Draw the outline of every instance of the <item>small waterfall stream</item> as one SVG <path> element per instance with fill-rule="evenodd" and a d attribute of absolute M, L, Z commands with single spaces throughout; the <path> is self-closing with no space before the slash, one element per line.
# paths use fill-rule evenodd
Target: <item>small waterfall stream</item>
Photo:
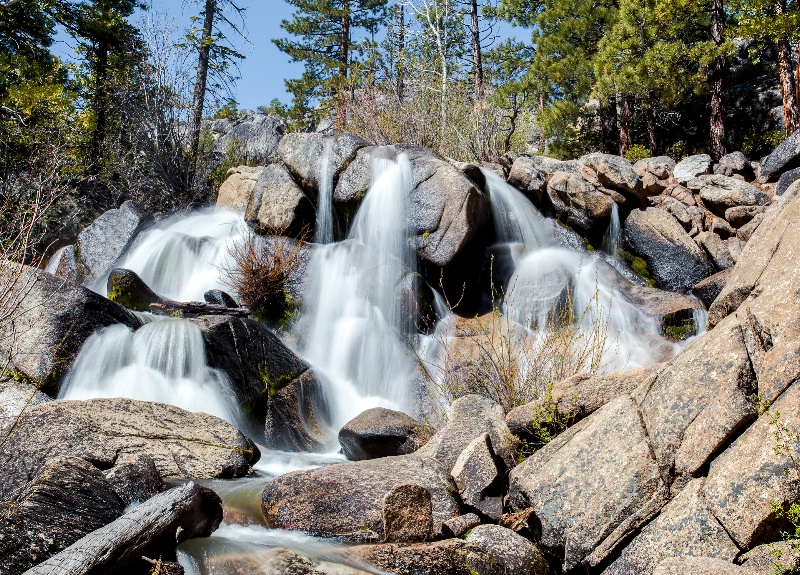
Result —
<path fill-rule="evenodd" d="M 609 225 L 603 237 L 601 247 L 605 253 L 614 258 L 621 245 L 621 226 L 619 212 L 619 208 L 617 204 L 613 203 Z"/>
<path fill-rule="evenodd" d="M 333 209 L 332 205 L 333 187 L 333 174 L 331 170 L 331 158 L 333 142 L 332 137 L 325 140 L 323 147 L 323 154 L 320 159 L 319 195 L 318 199 L 316 219 L 316 232 L 314 242 L 320 244 L 327 244 L 332 243 L 334 239 L 333 228 Z"/>

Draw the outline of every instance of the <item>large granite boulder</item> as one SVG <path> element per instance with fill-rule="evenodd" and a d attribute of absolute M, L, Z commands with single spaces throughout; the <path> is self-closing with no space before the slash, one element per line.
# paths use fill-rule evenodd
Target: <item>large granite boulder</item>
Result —
<path fill-rule="evenodd" d="M 26 383 L 10 380 L 0 379 L 0 430 L 15 421 L 27 409 L 46 402 L 53 401 L 50 397 L 41 392 L 34 386 Z"/>
<path fill-rule="evenodd" d="M 141 321 L 130 311 L 89 290 L 40 270 L 10 262 L 0 263 L 0 285 L 6 295 L 3 303 L 9 317 L 0 324 L 0 354 L 11 362 L 7 369 L 16 379 L 35 384 L 42 390 L 54 395 L 60 382 L 83 343 L 98 329 L 115 324 L 123 324 L 134 329 L 141 326 Z"/>
<path fill-rule="evenodd" d="M 791 185 L 800 178 L 800 168 L 794 168 L 783 173 L 780 177 L 775 187 L 775 191 L 774 195 L 777 197 L 782 196 Z"/>
<path fill-rule="evenodd" d="M 265 169 L 263 166 L 250 167 L 248 166 L 239 166 L 228 170 L 226 179 L 220 186 L 216 203 L 216 208 L 224 208 L 239 212 L 244 212 L 251 200 L 256 184 Z"/>
<path fill-rule="evenodd" d="M 4 439 L 0 448 L 0 463 L 5 473 L 0 480 L 0 496 L 6 496 L 35 477 L 48 459 L 57 456 L 77 457 L 107 469 L 121 457 L 145 455 L 151 457 L 162 477 L 187 478 L 228 478 L 246 476 L 261 455 L 255 445 L 227 422 L 207 414 L 187 412 L 174 406 L 119 398 L 82 401 L 52 401 L 27 409 L 14 427 L 2 431 Z"/>
<path fill-rule="evenodd" d="M 673 176 L 681 182 L 684 183 L 692 179 L 702 175 L 711 174 L 713 162 L 710 156 L 705 154 L 699 154 L 685 158 L 676 164 L 673 171 Z"/>
<path fill-rule="evenodd" d="M 498 525 L 481 525 L 471 530 L 465 541 L 484 550 L 492 557 L 496 559 L 503 572 L 518 575 L 543 575 L 549 572 L 549 568 L 541 552 L 538 548 L 529 541 L 511 530 Z"/>
<path fill-rule="evenodd" d="M 776 570 L 784 572 L 800 567 L 800 548 L 798 539 L 760 545 L 738 557 L 737 562 L 747 570 L 750 575 L 775 575 Z"/>
<path fill-rule="evenodd" d="M 661 561 L 654 571 L 654 575 L 683 575 L 690 573 L 693 575 L 755 575 L 746 568 L 741 567 L 725 560 L 706 557 L 681 556 L 668 558 Z"/>
<path fill-rule="evenodd" d="M 643 178 L 634 168 L 633 164 L 624 158 L 615 155 L 598 153 L 593 153 L 580 159 L 581 167 L 581 175 L 588 181 L 621 193 L 625 197 L 633 200 L 637 203 L 653 193 L 643 185 Z M 651 174 L 650 178 L 655 179 Z"/>
<path fill-rule="evenodd" d="M 798 163 L 800 163 L 800 131 L 796 131 L 785 140 L 765 159 L 760 168 L 758 181 L 762 183 L 776 180 L 784 172 L 790 169 L 798 167 Z"/>
<path fill-rule="evenodd" d="M 714 301 L 722 291 L 727 283 L 732 273 L 732 267 L 712 275 L 692 287 L 692 293 L 701 300 L 706 307 L 710 307 Z"/>
<path fill-rule="evenodd" d="M 662 210 L 655 208 L 648 208 L 644 210 L 635 210 L 630 213 L 623 226 L 624 238 L 630 249 L 645 260 L 650 273 L 662 288 L 674 291 L 687 291 L 694 285 L 707 276 L 710 270 L 709 262 L 704 252 L 692 239 L 674 217 Z"/>
<path fill-rule="evenodd" d="M 366 141 L 359 137 L 351 134 L 342 134 L 335 136 L 329 136 L 316 133 L 290 133 L 282 138 L 278 147 L 278 153 L 289 172 L 309 197 L 316 199 L 323 184 L 320 179 L 325 171 L 330 175 L 334 189 L 341 173 L 355 157 L 358 150 L 369 145 Z M 330 163 L 326 170 L 322 164 L 326 155 Z"/>
<path fill-rule="evenodd" d="M 493 521 L 499 521 L 503 513 L 503 498 L 506 486 L 505 475 L 506 468 L 495 454 L 488 432 L 474 440 L 462 451 L 451 470 L 451 474 L 455 481 L 464 505 Z"/>
<path fill-rule="evenodd" d="M 242 110 L 235 119 L 220 119 L 212 121 L 209 126 L 214 142 L 212 153 L 212 165 L 217 166 L 226 161 L 232 156 L 238 161 L 244 161 L 251 165 L 266 165 L 278 159 L 277 149 L 285 130 L 283 122 L 266 114 L 246 110 Z"/>
<path fill-rule="evenodd" d="M 738 175 L 748 180 L 752 180 L 754 176 L 753 166 L 746 156 L 741 151 L 736 151 L 731 153 L 724 155 L 714 167 L 714 174 L 717 174 L 730 177 Z"/>
<path fill-rule="evenodd" d="M 305 471 L 297 471 L 280 476 L 267 484 L 262 497 L 262 510 L 270 527 L 302 531 L 315 536 L 334 537 L 353 542 L 370 542 L 383 541 L 385 537 L 382 513 L 382 501 L 395 486 L 410 484 L 421 486 L 429 492 L 432 506 L 433 533 L 439 532 L 443 523 L 459 514 L 459 505 L 454 498 L 457 488 L 447 469 L 433 459 L 412 455 L 382 458 L 365 461 L 351 462 Z"/>
<path fill-rule="evenodd" d="M 699 195 L 710 209 L 723 217 L 727 209 L 738 206 L 759 206 L 769 204 L 771 200 L 764 192 L 752 185 L 735 178 L 718 175 L 709 175 L 690 180 L 687 184 L 688 188 Z"/>
<path fill-rule="evenodd" d="M 636 162 L 633 166 L 634 171 L 641 176 L 646 172 L 661 180 L 665 180 L 671 177 L 677 163 L 672 158 L 665 156 L 658 156 L 643 159 Z"/>
<path fill-rule="evenodd" d="M 150 312 L 150 304 L 157 303 L 164 303 L 165 299 L 157 294 L 133 271 L 122 268 L 113 268 L 109 274 L 106 286 L 108 299 L 133 311 Z"/>
<path fill-rule="evenodd" d="M 751 221 L 756 216 L 763 213 L 767 210 L 767 206 L 756 205 L 751 206 L 737 206 L 729 208 L 725 211 L 725 219 L 735 228 L 741 227 Z"/>
<path fill-rule="evenodd" d="M 431 433 L 430 429 L 404 413 L 383 408 L 372 408 L 363 412 L 343 426 L 339 432 L 338 437 L 343 453 L 349 460 L 354 461 L 409 454 L 415 451 L 422 443 L 426 435 Z"/>
<path fill-rule="evenodd" d="M 261 234 L 286 234 L 292 236 L 297 236 L 314 223 L 314 206 L 295 182 L 285 167 L 280 164 L 272 164 L 264 168 L 253 188 L 245 213 L 246 220 Z"/>
<path fill-rule="evenodd" d="M 541 206 L 541 202 L 546 189 L 547 181 L 552 174 L 547 174 L 537 168 L 538 164 L 535 159 L 528 156 L 519 156 L 514 161 L 508 175 L 507 182 L 521 191 L 538 206 Z"/>
<path fill-rule="evenodd" d="M 601 192 L 579 177 L 565 172 L 556 172 L 550 179 L 547 185 L 547 194 L 556 216 L 567 225 L 584 234 L 593 233 L 598 234 L 605 230 L 608 224 L 614 202 L 609 196 Z"/>
<path fill-rule="evenodd" d="M 735 262 L 729 250 L 728 245 L 719 235 L 713 232 L 700 232 L 694 239 L 704 250 L 716 270 L 723 271 L 732 267 Z"/>

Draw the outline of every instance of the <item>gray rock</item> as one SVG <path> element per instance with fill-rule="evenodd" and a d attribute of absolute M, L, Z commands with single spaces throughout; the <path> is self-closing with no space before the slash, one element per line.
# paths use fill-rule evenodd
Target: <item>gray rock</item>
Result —
<path fill-rule="evenodd" d="M 549 571 L 548 566 L 542 554 L 534 544 L 509 529 L 496 525 L 481 525 L 474 528 L 466 538 L 467 543 L 472 544 L 484 550 L 500 564 L 501 572 L 522 575 L 543 575 Z"/>
<path fill-rule="evenodd" d="M 202 413 L 190 413 L 173 406 L 120 398 L 49 402 L 27 409 L 13 429 L 3 430 L 4 440 L 0 449 L 0 463 L 5 472 L 0 481 L 0 497 L 4 497 L 32 479 L 48 459 L 62 455 L 84 459 L 101 467 L 110 468 L 121 457 L 151 456 L 162 478 L 231 478 L 247 475 L 260 455 L 254 444 L 229 424 L 215 417 Z"/>
<path fill-rule="evenodd" d="M 4 574 L 18 575 L 71 545 L 84 536 L 115 520 L 123 514 L 124 505 L 104 478 L 102 473 L 88 462 L 74 458 L 55 458 L 45 461 L 34 477 L 18 490 L 7 494 L 0 503 L 0 569 Z"/>
<path fill-rule="evenodd" d="M 747 569 L 750 575 L 773 575 L 777 572 L 782 573 L 800 567 L 800 546 L 798 540 L 790 540 L 760 545 L 738 557 L 737 562 Z"/>
<path fill-rule="evenodd" d="M 721 559 L 731 565 L 740 551 L 706 506 L 702 493 L 704 479 L 694 479 L 662 510 L 658 517 L 650 523 L 628 544 L 619 557 L 604 571 L 604 575 L 647 575 L 653 573 L 661 561 L 668 558 L 681 555 Z"/>
<path fill-rule="evenodd" d="M 694 235 L 702 229 L 702 225 L 698 226 L 696 220 L 692 216 L 687 206 L 676 199 L 669 196 L 657 196 L 660 201 L 653 206 L 665 211 L 673 216 L 682 226 L 687 233 Z"/>
<path fill-rule="evenodd" d="M 565 172 L 556 172 L 550 179 L 547 185 L 547 194 L 557 216 L 569 226 L 584 234 L 592 232 L 599 233 L 607 227 L 614 202 L 607 196 L 579 177 Z"/>
<path fill-rule="evenodd" d="M 712 173 L 712 161 L 711 156 L 704 154 L 687 157 L 677 163 L 673 171 L 673 176 L 682 183 L 684 183 L 699 176 Z"/>
<path fill-rule="evenodd" d="M 467 506 L 494 521 L 498 521 L 503 513 L 503 497 L 505 490 L 505 482 L 503 470 L 498 467 L 495 455 L 489 434 L 485 433 L 468 444 L 460 454 L 453 467 L 451 473 L 458 487 L 462 502 Z"/>
<path fill-rule="evenodd" d="M 309 369 L 278 389 L 269 400 L 265 429 L 266 433 L 265 442 L 268 447 L 286 451 L 320 452 L 328 448 L 335 439 L 331 435 L 328 423 L 330 419 L 325 400 L 325 391 L 322 384 Z"/>
<path fill-rule="evenodd" d="M 750 221 L 757 215 L 765 212 L 767 208 L 766 206 L 735 206 L 725 210 L 725 218 L 733 227 L 738 228 L 746 224 Z"/>
<path fill-rule="evenodd" d="M 38 390 L 35 386 L 20 382 L 16 382 L 12 380 L 0 380 L 0 431 L 7 425 L 11 424 L 26 410 L 37 405 L 51 401 L 51 398 Z"/>
<path fill-rule="evenodd" d="M 780 144 L 763 162 L 761 166 L 758 181 L 764 183 L 778 179 L 779 175 L 788 170 L 797 167 L 797 164 L 800 159 L 800 131 L 796 131 Z"/>
<path fill-rule="evenodd" d="M 238 308 L 239 305 L 230 294 L 218 289 L 213 289 L 208 291 L 204 295 L 204 301 L 210 304 L 223 306 L 229 308 Z"/>
<path fill-rule="evenodd" d="M 107 211 L 80 233 L 76 244 L 81 265 L 89 272 L 85 280 L 88 284 L 101 278 L 112 269 L 114 264 L 131 244 L 139 233 L 143 229 L 153 221 L 153 216 L 149 213 L 130 201 L 126 201 L 119 208 Z"/>
<path fill-rule="evenodd" d="M 692 288 L 692 293 L 701 300 L 706 307 L 710 307 L 714 301 L 724 288 L 732 273 L 732 269 L 728 269 L 717 273 L 701 281 Z"/>
<path fill-rule="evenodd" d="M 450 519 L 442 524 L 442 533 L 444 537 L 451 537 L 460 538 L 467 534 L 473 528 L 481 524 L 480 518 L 473 512 Z"/>
<path fill-rule="evenodd" d="M 359 137 L 351 134 L 343 134 L 335 136 L 328 136 L 317 132 L 313 133 L 289 133 L 282 138 L 278 147 L 278 153 L 289 172 L 307 195 L 313 199 L 317 199 L 321 184 L 320 179 L 323 172 L 322 162 L 325 156 L 325 147 L 330 145 L 330 152 L 329 157 L 330 165 L 328 169 L 333 181 L 334 189 L 340 174 L 355 157 L 358 150 L 369 145 L 366 141 Z"/>
<path fill-rule="evenodd" d="M 248 166 L 239 166 L 228 170 L 226 179 L 220 186 L 216 203 L 216 208 L 226 208 L 238 212 L 244 212 L 251 201 L 256 184 L 265 169 L 263 166 L 250 167 Z"/>
<path fill-rule="evenodd" d="M 433 521 L 431 495 L 426 488 L 413 484 L 395 485 L 384 497 L 382 503 L 383 532 L 385 542 L 403 542 L 426 541 L 432 539 L 433 531 Z"/>
<path fill-rule="evenodd" d="M 737 151 L 724 155 L 714 167 L 714 174 L 717 174 L 730 177 L 737 175 L 744 177 L 747 180 L 752 180 L 754 177 L 754 172 L 752 164 L 742 152 Z"/>
<path fill-rule="evenodd" d="M 356 153 L 355 157 L 347 166 L 338 179 L 333 194 L 333 203 L 349 205 L 353 208 L 358 206 L 372 184 L 374 163 L 382 159 L 395 159 L 397 151 L 390 147 L 380 146 L 369 146 L 359 149 Z"/>
<path fill-rule="evenodd" d="M 766 214 L 762 213 L 754 216 L 752 220 L 737 230 L 736 237 L 744 242 L 748 242 L 763 221 Z"/>
<path fill-rule="evenodd" d="M 594 153 L 580 158 L 581 174 L 588 182 L 596 182 L 600 185 L 617 191 L 629 198 L 638 201 L 651 194 L 650 190 L 645 190 L 641 176 L 634 170 L 633 165 L 629 161 L 622 157 L 608 154 Z"/>
<path fill-rule="evenodd" d="M 687 187 L 699 195 L 710 209 L 720 215 L 724 215 L 726 210 L 736 206 L 766 205 L 770 203 L 770 198 L 764 192 L 752 185 L 737 179 L 719 175 L 712 175 L 698 177 L 688 182 Z"/>
<path fill-rule="evenodd" d="M 354 461 L 409 454 L 415 451 L 432 431 L 404 413 L 383 408 L 372 408 L 363 412 L 343 426 L 338 435 L 340 445 L 344 454 L 349 460 Z"/>
<path fill-rule="evenodd" d="M 279 164 L 272 164 L 263 170 L 254 186 L 250 199 L 246 207 L 245 218 L 261 235 L 284 234 L 292 236 L 299 236 L 303 230 L 314 223 L 314 206 L 295 182 L 285 167 Z"/>
<path fill-rule="evenodd" d="M 136 503 L 141 503 L 166 490 L 166 486 L 156 467 L 153 459 L 146 455 L 135 457 L 130 457 L 118 460 L 112 468 L 105 472 L 105 477 L 114 492 L 126 506 Z"/>
<path fill-rule="evenodd" d="M 695 575 L 754 575 L 746 569 L 724 560 L 706 557 L 681 556 L 665 559 L 653 570 L 654 575 L 684 575 L 688 573 Z"/>
<path fill-rule="evenodd" d="M 520 156 L 514 160 L 509 172 L 507 182 L 521 191 L 537 205 L 541 205 L 542 198 L 546 190 L 546 185 L 547 175 L 536 167 L 536 163 L 533 158 L 526 156 Z"/>
<path fill-rule="evenodd" d="M 644 210 L 635 210 L 630 213 L 623 226 L 624 238 L 629 247 L 646 261 L 650 273 L 663 288 L 674 291 L 687 291 L 694 285 L 707 276 L 709 271 L 709 263 L 705 254 L 686 232 L 677 220 L 664 211 L 656 208 L 648 208 Z"/>
<path fill-rule="evenodd" d="M 135 272 L 122 268 L 114 268 L 109 274 L 106 287 L 108 299 L 132 311 L 149 312 L 151 303 L 164 303 L 164 299 L 153 291 Z"/>
<path fill-rule="evenodd" d="M 662 194 L 676 199 L 688 207 L 691 206 L 697 206 L 696 201 L 691 191 L 683 185 L 677 184 L 673 184 L 666 189 Z"/>
<path fill-rule="evenodd" d="M 429 442 L 417 451 L 418 455 L 438 460 L 448 471 L 452 469 L 462 451 L 475 439 L 485 433 L 489 433 L 494 451 L 510 470 L 514 465 L 514 458 L 510 441 L 511 433 L 505 421 L 505 415 L 501 406 L 490 400 L 476 395 L 467 395 L 456 400 L 451 404 L 449 422 L 433 436 Z"/>
<path fill-rule="evenodd" d="M 728 247 L 729 252 L 736 263 L 743 250 L 746 245 L 743 241 L 734 236 L 729 238 L 725 241 Z"/>
<path fill-rule="evenodd" d="M 55 395 L 61 378 L 66 372 L 81 346 L 97 329 L 115 324 L 123 324 L 135 329 L 141 326 L 141 321 L 130 311 L 89 290 L 40 270 L 7 262 L 0 265 L 0 284 L 9 290 L 3 306 L 14 316 L 12 321 L 3 322 L 0 326 L 0 353 L 12 363 L 7 369 L 17 377 Z"/>
<path fill-rule="evenodd" d="M 666 156 L 659 156 L 643 159 L 638 161 L 633 165 L 633 169 L 641 176 L 645 173 L 649 173 L 661 180 L 665 180 L 671 177 L 677 163 L 673 159 Z"/>
<path fill-rule="evenodd" d="M 717 233 L 710 232 L 701 232 L 694 238 L 700 246 L 702 246 L 717 270 L 723 271 L 733 266 L 735 263 L 729 251 L 727 246 Z"/>
<path fill-rule="evenodd" d="M 396 544 L 366 545 L 347 548 L 347 556 L 358 562 L 364 562 L 384 572 L 396 575 L 508 575 L 507 571 L 503 571 L 497 560 L 481 548 L 460 539 L 449 539 L 430 543 L 408 545 Z M 536 575 L 544 575 L 544 571 Z"/>
<path fill-rule="evenodd" d="M 81 283 L 83 279 L 87 274 L 86 268 L 82 266 L 78 258 L 76 245 L 68 245 L 56 252 L 48 262 L 47 269 L 49 271 L 58 277 L 77 284 Z"/>
<path fill-rule="evenodd" d="M 516 513 L 532 507 L 537 523 L 541 525 L 540 548 L 564 556 L 563 569 L 567 572 L 578 566 L 591 554 L 595 565 L 610 555 L 618 545 L 656 514 L 666 502 L 668 490 L 648 442 L 648 436 L 635 404 L 630 397 L 623 395 L 607 404 L 592 415 L 561 434 L 513 470 L 510 475 L 509 499 L 511 510 Z"/>
<path fill-rule="evenodd" d="M 736 234 L 736 230 L 724 219 L 718 217 L 714 217 L 709 231 L 718 235 L 722 239 L 726 239 Z"/>
<path fill-rule="evenodd" d="M 433 533 L 440 532 L 442 523 L 458 515 L 459 507 L 453 496 L 457 488 L 448 472 L 436 461 L 413 454 L 409 455 L 338 464 L 312 470 L 292 472 L 278 477 L 267 484 L 262 497 L 262 510 L 269 525 L 275 528 L 303 531 L 314 536 L 334 537 L 353 542 L 383 541 L 384 537 L 381 503 L 386 495 L 398 485 L 415 484 L 427 490 L 432 500 Z"/>
<path fill-rule="evenodd" d="M 775 187 L 775 197 L 779 197 L 783 195 L 794 182 L 800 179 L 800 168 L 794 168 L 783 173 L 780 177 Z"/>
<path fill-rule="evenodd" d="M 216 166 L 224 162 L 233 154 L 237 160 L 254 165 L 265 165 L 272 163 L 278 159 L 277 149 L 285 130 L 283 122 L 268 115 L 243 109 L 238 118 L 232 120 L 226 119 L 216 120 L 210 123 L 210 129 L 215 141 L 212 153 L 212 164 Z"/>

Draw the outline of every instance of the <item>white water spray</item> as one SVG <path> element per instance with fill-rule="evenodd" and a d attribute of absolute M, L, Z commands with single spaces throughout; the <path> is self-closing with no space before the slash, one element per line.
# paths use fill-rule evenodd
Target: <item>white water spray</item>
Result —
<path fill-rule="evenodd" d="M 618 204 L 613 203 L 610 221 L 607 229 L 602 240 L 601 246 L 603 251 L 610 256 L 614 258 L 621 244 L 621 227 Z"/>
<path fill-rule="evenodd" d="M 331 158 L 333 142 L 333 138 L 326 138 L 324 144 L 323 153 L 320 159 L 321 164 L 319 171 L 319 188 L 317 206 L 315 243 L 322 244 L 328 244 L 333 242 L 333 210 L 332 206 L 333 184 L 333 174 L 331 168 Z"/>

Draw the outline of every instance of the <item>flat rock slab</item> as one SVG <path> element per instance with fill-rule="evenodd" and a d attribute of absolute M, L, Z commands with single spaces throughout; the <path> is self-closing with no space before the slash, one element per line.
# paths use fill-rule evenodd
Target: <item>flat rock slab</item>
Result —
<path fill-rule="evenodd" d="M 505 575 L 513 572 L 504 570 L 498 561 L 489 553 L 480 547 L 460 539 L 447 539 L 431 543 L 407 545 L 391 544 L 357 546 L 348 549 L 347 555 L 357 561 L 364 561 L 383 571 L 397 575 Z"/>

